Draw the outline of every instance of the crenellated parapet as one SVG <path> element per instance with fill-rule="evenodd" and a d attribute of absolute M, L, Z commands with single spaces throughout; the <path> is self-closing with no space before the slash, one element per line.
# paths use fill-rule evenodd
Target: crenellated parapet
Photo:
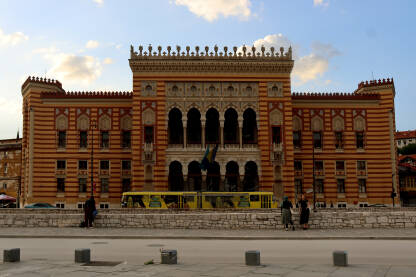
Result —
<path fill-rule="evenodd" d="M 74 91 L 66 91 L 64 92 L 44 92 L 41 94 L 43 98 L 131 98 L 132 96 L 132 92 L 128 91 Z"/>
<path fill-rule="evenodd" d="M 29 76 L 23 84 L 22 86 L 22 90 L 23 90 L 25 86 L 31 82 L 36 83 L 51 85 L 55 85 L 59 87 L 60 88 L 62 88 L 62 84 L 58 81 L 53 79 L 39 77 Z"/>
<path fill-rule="evenodd" d="M 64 91 L 62 87 L 62 85 L 59 81 L 52 79 L 39 77 L 29 76 L 23 84 L 21 88 L 22 95 L 24 96 L 29 89 L 30 91 L 30 88 L 35 88 L 46 91 L 54 90 L 62 92 Z"/>
<path fill-rule="evenodd" d="M 358 84 L 358 86 L 357 90 L 358 90 L 365 87 L 379 86 L 386 85 L 394 84 L 393 79 L 394 78 L 389 78 L 385 79 L 382 79 L 366 81 L 364 82 L 363 80 L 362 82 Z"/>
<path fill-rule="evenodd" d="M 258 59 L 281 60 L 292 60 L 292 49 L 290 46 L 285 53 L 285 48 L 281 47 L 278 52 L 273 46 L 266 50 L 264 46 L 257 48 L 254 46 L 250 47 L 244 46 L 239 49 L 236 45 L 232 49 L 224 46 L 222 52 L 216 44 L 211 50 L 207 45 L 202 51 L 199 46 L 195 46 L 195 50 L 192 52 L 190 46 L 186 46 L 184 50 L 180 46 L 176 46 L 176 52 L 171 46 L 167 46 L 165 52 L 161 46 L 159 46 L 155 50 L 150 44 L 146 51 L 141 44 L 138 48 L 138 52 L 134 51 L 134 47 L 132 45 L 130 51 L 131 59 L 185 59 L 197 59 L 195 58 L 204 59 Z"/>
<path fill-rule="evenodd" d="M 393 78 L 386 78 L 388 79 L 383 79 L 373 80 L 362 82 L 358 84 L 358 88 L 354 91 L 354 94 L 358 94 L 361 95 L 365 93 L 373 92 L 375 93 L 381 89 L 388 88 L 392 88 L 393 98 L 395 95 L 394 83 Z"/>
<path fill-rule="evenodd" d="M 216 73 L 220 72 L 225 73 L 249 73 L 253 74 L 266 73 L 290 73 L 293 67 L 292 52 L 292 47 L 285 49 L 281 47 L 278 49 L 271 47 L 267 49 L 263 45 L 260 48 L 243 46 L 239 48 L 235 46 L 231 48 L 225 47 L 221 50 L 217 45 L 212 48 L 207 46 L 202 49 L 198 46 L 191 50 L 190 45 L 182 49 L 179 45 L 174 48 L 167 46 L 165 50 L 160 46 L 153 48 L 150 44 L 145 50 L 143 46 L 138 47 L 137 52 L 131 45 L 130 54 L 130 67 L 134 73 L 153 73 L 158 72 L 171 73 L 169 72 L 178 73 L 186 72 L 193 73 Z"/>
<path fill-rule="evenodd" d="M 319 92 L 293 92 L 292 95 L 292 99 L 303 99 L 314 100 L 312 99 L 320 100 L 329 99 L 350 100 L 358 100 L 358 99 L 362 100 L 369 99 L 367 100 L 374 99 L 378 99 L 380 94 L 368 92 L 357 94 L 353 93 L 341 92 L 323 92 L 325 93 Z"/>

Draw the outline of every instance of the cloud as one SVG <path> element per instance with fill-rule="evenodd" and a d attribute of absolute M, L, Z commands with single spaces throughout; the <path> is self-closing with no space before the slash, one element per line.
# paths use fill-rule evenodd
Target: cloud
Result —
<path fill-rule="evenodd" d="M 102 72 L 102 64 L 98 58 L 86 55 L 87 56 L 78 55 L 70 53 L 63 53 L 53 46 L 48 48 L 42 48 L 34 50 L 33 52 L 42 54 L 44 58 L 51 63 L 51 69 L 47 73 L 48 76 L 60 80 L 61 82 L 89 84 L 98 78 Z M 106 59 L 102 62 L 107 64 L 111 61 Z"/>
<path fill-rule="evenodd" d="M 117 49 L 121 49 L 122 45 L 123 44 L 118 44 L 114 47 Z"/>
<path fill-rule="evenodd" d="M 106 58 L 103 60 L 103 64 L 112 64 L 113 62 L 114 61 L 110 58 Z"/>
<path fill-rule="evenodd" d="M 284 47 L 286 52 L 289 46 L 292 46 L 293 52 L 293 58 L 295 61 L 292 76 L 296 85 L 301 85 L 307 82 L 315 80 L 323 76 L 328 70 L 330 61 L 333 57 L 341 54 L 338 50 L 331 45 L 318 42 L 311 43 L 311 53 L 304 55 L 299 55 L 300 49 L 301 47 L 291 42 L 288 38 L 281 34 L 271 34 L 257 40 L 252 43 L 257 48 L 257 52 L 263 44 L 268 49 L 273 46 L 277 52 L 280 47 Z M 241 52 L 241 47 L 239 49 Z"/>
<path fill-rule="evenodd" d="M 93 2 L 94 2 L 99 6 L 103 5 L 103 2 L 105 1 L 101 0 L 93 0 Z"/>
<path fill-rule="evenodd" d="M 0 109 L 2 112 L 2 117 L 8 120 L 0 120 L 0 128 L 2 131 L 0 135 L 0 139 L 15 138 L 17 132 L 17 128 L 21 129 L 20 130 L 20 137 L 22 134 L 22 129 L 18 126 L 22 126 L 22 114 L 21 110 L 22 106 L 21 97 L 17 98 L 9 97 L 11 98 L 0 97 Z M 14 134 L 10 137 L 7 137 L 11 134 Z"/>
<path fill-rule="evenodd" d="M 251 4 L 250 0 L 191 0 L 175 0 L 174 4 L 185 6 L 193 13 L 199 17 L 203 17 L 207 21 L 211 22 L 218 19 L 221 14 L 223 17 L 236 16 L 243 20 L 247 20 L 252 14 L 250 8 Z"/>
<path fill-rule="evenodd" d="M 328 7 L 329 5 L 329 0 L 325 1 L 326 0 L 313 0 L 314 7 L 315 6 L 319 6 Z"/>
<path fill-rule="evenodd" d="M 20 43 L 29 39 L 29 37 L 28 36 L 21 32 L 17 32 L 10 34 L 5 34 L 1 28 L 0 30 L 0 46 L 14 46 Z"/>
<path fill-rule="evenodd" d="M 298 81 L 299 84 L 302 84 L 312 80 L 314 80 L 321 76 L 327 71 L 329 63 L 328 60 L 321 57 L 313 53 L 309 54 L 309 55 L 301 57 L 295 61 L 295 65 L 292 74 Z"/>
<path fill-rule="evenodd" d="M 91 48 L 89 49 L 97 48 L 99 46 L 99 42 L 98 41 L 90 40 L 86 43 L 86 48 Z"/>

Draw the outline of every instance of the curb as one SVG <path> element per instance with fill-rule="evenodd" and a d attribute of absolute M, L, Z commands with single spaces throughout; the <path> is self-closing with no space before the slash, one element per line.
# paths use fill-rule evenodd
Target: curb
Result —
<path fill-rule="evenodd" d="M 143 240 L 148 239 L 182 240 L 416 240 L 416 236 L 403 236 L 399 237 L 395 236 L 335 236 L 306 236 L 298 237 L 292 236 L 288 237 L 266 236 L 169 236 L 147 235 L 130 235 L 126 236 L 114 235 L 0 235 L 0 239 L 5 238 L 15 238 L 30 239 L 34 238 L 47 239 L 128 239 L 139 239 Z"/>

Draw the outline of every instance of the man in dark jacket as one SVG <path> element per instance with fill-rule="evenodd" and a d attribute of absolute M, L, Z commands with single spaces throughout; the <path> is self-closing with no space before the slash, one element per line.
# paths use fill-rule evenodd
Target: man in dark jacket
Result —
<path fill-rule="evenodd" d="M 84 206 L 84 212 L 85 226 L 86 228 L 91 227 L 93 227 L 93 222 L 94 218 L 93 214 L 96 209 L 95 206 L 95 201 L 93 196 L 90 197 L 92 198 L 87 199 Z"/>

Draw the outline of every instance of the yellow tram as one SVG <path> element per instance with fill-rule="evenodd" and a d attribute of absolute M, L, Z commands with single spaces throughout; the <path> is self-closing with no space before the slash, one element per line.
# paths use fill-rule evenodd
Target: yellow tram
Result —
<path fill-rule="evenodd" d="M 247 209 L 278 208 L 278 203 L 272 192 L 126 192 L 122 194 L 121 206 L 125 208 L 167 209 L 171 209 L 175 208 L 184 209 L 213 209 L 224 208 Z"/>

